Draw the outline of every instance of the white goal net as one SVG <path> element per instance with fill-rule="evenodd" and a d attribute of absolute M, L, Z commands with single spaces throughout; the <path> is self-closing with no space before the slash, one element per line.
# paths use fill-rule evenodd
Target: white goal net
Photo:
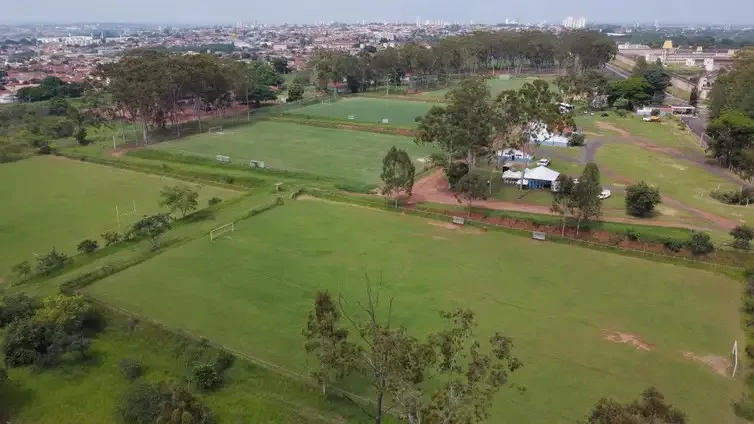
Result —
<path fill-rule="evenodd" d="M 210 231 L 210 241 L 213 241 L 218 238 L 226 234 L 234 232 L 235 228 L 234 223 L 230 223 L 219 227 Z"/>
<path fill-rule="evenodd" d="M 137 213 L 136 212 L 135 200 L 134 202 L 133 200 L 130 208 L 122 209 L 117 205 L 116 204 L 115 210 L 116 208 L 116 221 L 118 226 L 120 226 L 123 219 L 125 217 L 129 215 Z"/>
<path fill-rule="evenodd" d="M 208 133 L 213 134 L 219 134 L 223 133 L 223 127 L 221 126 L 213 126 L 215 127 L 211 127 L 208 129 Z"/>
<path fill-rule="evenodd" d="M 731 353 L 733 362 L 732 376 L 730 377 L 734 378 L 736 373 L 739 361 L 738 348 L 738 346 L 737 341 L 734 341 L 733 346 Z"/>

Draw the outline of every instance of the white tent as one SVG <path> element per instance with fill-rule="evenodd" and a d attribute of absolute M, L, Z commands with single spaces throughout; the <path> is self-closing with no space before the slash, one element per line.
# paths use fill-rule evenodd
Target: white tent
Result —
<path fill-rule="evenodd" d="M 526 170 L 525 177 L 532 180 L 538 180 L 543 181 L 554 182 L 557 178 L 559 176 L 559 172 L 555 171 L 544 166 L 540 166 L 533 169 Z"/>
<path fill-rule="evenodd" d="M 531 134 L 531 142 L 540 145 L 554 147 L 568 147 L 568 138 L 562 135 L 551 133 L 543 122 L 529 123 Z"/>
<path fill-rule="evenodd" d="M 506 171 L 501 175 L 505 183 L 523 185 L 532 188 L 544 188 L 549 187 L 553 189 L 555 188 L 555 182 L 560 174 L 558 172 L 543 166 L 540 166 L 535 168 L 525 170 L 524 173 L 510 170 Z"/>

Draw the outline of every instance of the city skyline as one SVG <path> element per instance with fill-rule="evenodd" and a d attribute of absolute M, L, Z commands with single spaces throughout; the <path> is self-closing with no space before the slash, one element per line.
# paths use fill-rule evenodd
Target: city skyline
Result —
<path fill-rule="evenodd" d="M 281 0 L 272 7 L 264 7 L 234 0 L 226 0 L 221 8 L 218 4 L 187 0 L 178 8 L 171 2 L 155 0 L 136 0 L 126 3 L 108 4 L 107 8 L 90 0 L 73 0 L 63 3 L 50 0 L 40 0 L 32 16 L 25 4 L 13 3 L 6 5 L 1 23 L 53 23 L 96 22 L 188 24 L 230 24 L 240 21 L 248 22 L 255 21 L 266 24 L 310 24 L 320 21 L 359 22 L 363 20 L 374 22 L 413 22 L 418 15 L 422 20 L 488 24 L 502 23 L 506 20 L 517 20 L 523 23 L 547 23 L 560 25 L 566 17 L 586 17 L 588 23 L 608 23 L 623 24 L 661 22 L 688 24 L 754 25 L 754 2 L 741 3 L 736 0 L 720 0 L 712 10 L 700 0 L 688 0 L 682 9 L 662 2 L 649 8 L 638 8 L 628 3 L 593 2 L 589 0 L 575 0 L 567 4 L 544 0 L 515 0 L 504 5 L 477 0 L 461 3 L 419 1 L 408 4 L 397 0 L 387 0 L 378 10 L 358 7 L 344 0 L 328 0 L 314 4 L 300 0 Z"/>

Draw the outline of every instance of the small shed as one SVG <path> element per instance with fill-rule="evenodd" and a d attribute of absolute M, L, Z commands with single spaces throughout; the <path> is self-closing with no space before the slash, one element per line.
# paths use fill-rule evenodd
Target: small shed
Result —
<path fill-rule="evenodd" d="M 499 150 L 497 153 L 497 158 L 499 163 L 506 162 L 530 162 L 535 158 L 530 154 L 518 149 L 508 148 L 507 149 Z"/>

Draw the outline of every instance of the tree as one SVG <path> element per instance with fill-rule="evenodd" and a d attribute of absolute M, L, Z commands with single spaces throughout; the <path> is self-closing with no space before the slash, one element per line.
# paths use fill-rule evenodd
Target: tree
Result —
<path fill-rule="evenodd" d="M 657 104 L 662 103 L 665 97 L 665 90 L 670 86 L 671 78 L 670 74 L 666 70 L 659 58 L 655 63 L 649 64 L 644 60 L 640 60 L 638 61 L 633 73 L 633 77 L 642 78 L 652 87 L 652 100 Z"/>
<path fill-rule="evenodd" d="M 729 233 L 734 239 L 733 246 L 736 248 L 749 250 L 750 246 L 751 240 L 754 239 L 754 229 L 744 224 L 745 225 L 739 225 L 733 228 Z"/>
<path fill-rule="evenodd" d="M 125 423 L 130 424 L 156 423 L 161 413 L 161 405 L 168 404 L 171 394 L 169 388 L 163 384 L 153 384 L 142 381 L 138 381 L 127 387 L 126 391 L 118 407 L 117 412 L 118 417 Z"/>
<path fill-rule="evenodd" d="M 77 250 L 81 253 L 92 253 L 96 251 L 99 247 L 98 243 L 96 240 L 86 239 L 82 241 L 77 245 Z"/>
<path fill-rule="evenodd" d="M 754 120 L 743 112 L 738 110 L 724 111 L 718 118 L 712 120 L 708 126 L 706 132 L 710 139 L 708 143 L 707 150 L 724 166 L 731 168 L 736 168 L 741 165 L 743 155 L 745 151 L 751 149 L 754 138 Z"/>
<path fill-rule="evenodd" d="M 58 252 L 54 246 L 52 251 L 46 255 L 40 256 L 37 257 L 37 263 L 36 268 L 39 273 L 43 275 L 48 275 L 64 267 L 70 262 L 70 258 L 66 254 Z"/>
<path fill-rule="evenodd" d="M 64 98 L 59 97 L 55 97 L 49 100 L 49 114 L 56 116 L 65 116 L 68 110 L 69 104 Z"/>
<path fill-rule="evenodd" d="M 159 238 L 171 228 L 171 220 L 169 214 L 156 214 L 151 216 L 145 216 L 141 219 L 132 225 L 131 232 L 138 236 L 148 238 L 152 246 L 153 251 L 157 249 L 159 245 Z"/>
<path fill-rule="evenodd" d="M 637 184 L 627 187 L 625 202 L 627 214 L 638 217 L 647 217 L 652 216 L 655 206 L 661 203 L 662 199 L 658 188 L 650 186 L 643 181 L 641 181 Z"/>
<path fill-rule="evenodd" d="M 600 196 L 602 189 L 599 169 L 596 164 L 589 162 L 584 168 L 577 184 L 573 187 L 572 194 L 572 203 L 577 219 L 577 229 L 576 234 L 579 234 L 580 225 L 582 221 L 599 217 L 601 214 L 601 202 Z"/>
<path fill-rule="evenodd" d="M 177 185 L 175 186 L 168 186 L 163 188 L 160 193 L 160 206 L 167 206 L 171 213 L 180 211 L 182 217 L 185 217 L 187 213 L 197 209 L 198 205 L 199 192 L 186 185 Z"/>
<path fill-rule="evenodd" d="M 211 391 L 216 389 L 222 385 L 222 380 L 213 363 L 195 365 L 192 371 L 194 380 L 194 381 L 198 389 L 204 391 Z"/>
<path fill-rule="evenodd" d="M 75 133 L 75 138 L 78 144 L 84 146 L 89 144 L 89 140 L 87 140 L 87 131 L 85 127 L 80 127 Z"/>
<path fill-rule="evenodd" d="M 469 172 L 460 179 L 453 188 L 455 192 L 460 193 L 460 196 L 467 202 L 468 210 L 468 215 L 471 216 L 472 204 L 473 201 L 481 199 L 485 199 L 488 193 L 489 187 L 488 179 L 484 177 L 480 174 L 475 172 Z"/>
<path fill-rule="evenodd" d="M 81 295 L 70 296 L 62 294 L 50 296 L 45 298 L 40 309 L 35 313 L 34 320 L 41 322 L 46 322 L 62 329 L 68 334 L 74 334 L 82 331 L 83 329 L 92 327 L 97 322 L 99 317 L 93 306 Z"/>
<path fill-rule="evenodd" d="M 416 131 L 415 142 L 419 144 L 435 144 L 450 156 L 457 151 L 467 155 L 466 163 L 473 170 L 477 157 L 490 154 L 495 136 L 493 131 L 494 111 L 490 103 L 490 90 L 483 79 L 469 79 L 461 82 L 459 86 L 452 89 L 445 96 L 449 104 L 445 107 L 435 106 L 423 117 L 417 117 L 418 127 Z"/>
<path fill-rule="evenodd" d="M 4 328 L 12 322 L 16 320 L 26 320 L 34 315 L 38 306 L 36 302 L 31 298 L 24 294 L 19 294 L 14 296 L 4 296 L 0 301 L 0 328 Z"/>
<path fill-rule="evenodd" d="M 622 404 L 613 399 L 603 398 L 597 402 L 588 419 L 588 424 L 686 424 L 686 419 L 684 413 L 671 405 L 666 403 L 663 395 L 654 387 L 650 387 L 641 394 L 641 401 L 637 401 L 627 404 Z"/>
<path fill-rule="evenodd" d="M 27 277 L 32 273 L 31 267 L 28 261 L 23 261 L 16 264 L 12 267 L 11 271 L 15 273 L 21 280 Z"/>
<path fill-rule="evenodd" d="M 383 166 L 381 175 L 381 179 L 383 183 L 382 189 L 382 193 L 387 196 L 397 195 L 403 190 L 410 198 L 414 182 L 415 168 L 408 154 L 403 150 L 399 150 L 393 145 L 383 159 Z M 398 200 L 396 196 L 395 200 L 396 208 L 398 204 Z"/>
<path fill-rule="evenodd" d="M 43 366 L 56 364 L 63 354 L 71 352 L 86 353 L 89 346 L 89 340 L 77 333 L 68 334 L 61 328 L 51 323 L 32 319 L 13 321 L 7 328 L 2 346 L 6 367 L 20 367 L 35 364 Z"/>
<path fill-rule="evenodd" d="M 551 211 L 561 216 L 561 234 L 563 237 L 565 233 L 566 215 L 569 214 L 573 214 L 574 207 L 573 194 L 575 186 L 572 178 L 564 174 L 560 174 L 556 180 L 556 190 L 552 192 L 552 198 Z"/>
<path fill-rule="evenodd" d="M 649 104 L 654 93 L 654 87 L 645 79 L 641 77 L 632 77 L 627 79 L 615 81 L 610 85 L 609 102 L 614 105 L 618 99 L 624 99 L 626 102 L 626 109 L 636 109 Z"/>
<path fill-rule="evenodd" d="M 448 181 L 450 188 L 454 187 L 458 182 L 463 177 L 469 173 L 469 167 L 467 163 L 461 162 L 451 162 L 444 168 L 444 172 Z"/>
<path fill-rule="evenodd" d="M 316 358 L 318 365 L 312 372 L 312 376 L 321 387 L 322 395 L 326 395 L 327 387 L 339 381 L 352 371 L 355 356 L 358 352 L 358 348 L 348 341 L 348 331 L 339 325 L 340 313 L 329 292 L 317 291 L 315 298 L 313 310 L 309 312 L 307 324 L 302 333 L 306 339 L 305 348 L 307 354 L 312 355 Z"/>
<path fill-rule="evenodd" d="M 692 90 L 690 94 L 689 101 L 689 105 L 693 107 L 697 107 L 698 106 L 699 98 L 699 92 L 697 87 L 695 86 Z"/>
<path fill-rule="evenodd" d="M 286 102 L 293 102 L 297 101 L 302 100 L 305 91 L 303 87 L 295 82 L 291 84 L 288 90 L 288 96 Z"/>

